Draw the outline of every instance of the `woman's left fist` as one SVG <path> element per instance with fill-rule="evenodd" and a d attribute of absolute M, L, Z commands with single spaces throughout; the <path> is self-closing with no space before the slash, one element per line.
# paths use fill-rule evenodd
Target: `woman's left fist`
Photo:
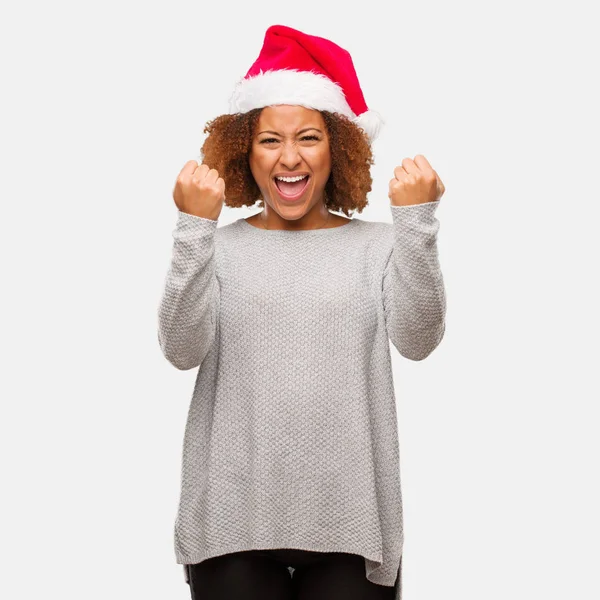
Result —
<path fill-rule="evenodd" d="M 403 159 L 402 164 L 394 169 L 394 177 L 389 183 L 389 192 L 388 196 L 393 206 L 405 206 L 438 201 L 445 192 L 445 187 L 437 174 L 423 155 L 416 155 L 414 161 L 408 158 Z"/>

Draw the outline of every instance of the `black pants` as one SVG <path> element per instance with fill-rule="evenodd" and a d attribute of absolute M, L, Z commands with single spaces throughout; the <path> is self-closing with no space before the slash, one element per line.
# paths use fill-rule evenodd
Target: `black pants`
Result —
<path fill-rule="evenodd" d="M 381 586 L 366 579 L 364 558 L 360 555 L 334 552 L 326 553 L 292 549 L 256 550 L 232 553 L 219 556 L 188 566 L 189 580 L 192 600 L 394 600 L 394 586 Z M 287 568 L 292 566 L 292 572 Z"/>

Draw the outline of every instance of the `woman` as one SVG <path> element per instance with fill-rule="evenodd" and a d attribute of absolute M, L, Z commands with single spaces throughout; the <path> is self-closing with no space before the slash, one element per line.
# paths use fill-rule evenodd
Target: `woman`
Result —
<path fill-rule="evenodd" d="M 389 342 L 407 359 L 423 360 L 438 346 L 445 331 L 446 298 L 435 242 L 439 224 L 434 215 L 445 187 L 424 156 L 403 160 L 390 182 L 389 197 L 393 223 L 373 222 L 332 214 L 363 210 L 370 187 L 371 144 L 381 123 L 366 106 L 348 53 L 331 42 L 281 25 L 268 28 L 261 54 L 233 95 L 230 113 L 207 123 L 202 165 L 190 160 L 179 174 L 173 195 L 178 211 L 172 258 L 159 311 L 158 341 L 166 358 L 180 370 L 199 367 L 185 432 L 180 501 L 175 527 L 175 551 L 195 600 L 388 599 L 400 600 L 403 531 L 396 410 Z M 258 199 L 263 209 L 259 214 L 216 228 L 222 206 L 252 206 Z"/>

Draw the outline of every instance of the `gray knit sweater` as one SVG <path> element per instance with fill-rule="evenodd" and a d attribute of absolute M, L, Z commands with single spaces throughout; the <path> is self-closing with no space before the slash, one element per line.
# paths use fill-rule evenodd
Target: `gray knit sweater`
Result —
<path fill-rule="evenodd" d="M 391 205 L 392 223 L 354 219 L 336 228 L 300 231 L 262 230 L 241 219 L 227 225 L 178 211 L 172 258 L 158 312 L 158 340 L 165 358 L 181 371 L 199 367 L 187 419 L 183 447 L 180 500 L 174 530 L 176 562 L 185 566 L 227 553 L 255 549 L 295 548 L 315 551 L 355 553 L 365 558 L 365 577 L 377 584 L 396 587 L 395 600 L 402 600 L 403 519 L 396 406 L 389 340 L 402 356 L 415 361 L 424 359 L 439 345 L 445 330 L 446 297 L 437 249 L 437 202 L 399 207 Z"/>

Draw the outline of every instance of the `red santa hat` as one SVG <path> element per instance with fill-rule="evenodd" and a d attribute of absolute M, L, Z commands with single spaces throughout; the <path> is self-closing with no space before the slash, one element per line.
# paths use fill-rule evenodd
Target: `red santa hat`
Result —
<path fill-rule="evenodd" d="M 243 78 L 238 82 L 230 99 L 230 114 L 247 112 L 253 109 L 280 104 L 299 105 L 318 110 L 324 110 L 345 115 L 364 130 L 372 142 L 376 138 L 383 123 L 381 116 L 377 112 L 368 109 L 349 52 L 327 39 L 307 34 L 283 25 L 273 25 L 267 29 L 260 54 Z"/>

